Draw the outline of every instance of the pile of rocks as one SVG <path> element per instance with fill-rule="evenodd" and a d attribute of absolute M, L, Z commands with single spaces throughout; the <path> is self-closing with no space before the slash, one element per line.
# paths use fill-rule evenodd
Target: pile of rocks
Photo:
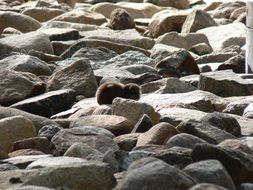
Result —
<path fill-rule="evenodd" d="M 54 190 L 58 189 L 71 190 L 204 190 L 248 190 L 253 188 L 253 84 L 252 75 L 245 75 L 245 35 L 246 5 L 244 1 L 220 0 L 214 2 L 210 0 L 107 0 L 47 0 L 32 1 L 22 0 L 2 0 L 0 6 L 0 189 L 21 190 Z M 113 81 L 124 83 L 135 83 L 141 86 L 142 93 L 140 101 L 116 97 L 110 105 L 98 105 L 95 96 L 97 89 L 101 84 Z"/>

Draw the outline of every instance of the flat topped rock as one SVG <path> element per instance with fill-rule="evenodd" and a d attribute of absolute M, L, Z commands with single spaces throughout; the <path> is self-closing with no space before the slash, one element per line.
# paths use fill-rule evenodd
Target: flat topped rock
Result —
<path fill-rule="evenodd" d="M 63 156 L 61 157 L 47 157 L 39 159 L 35 161 L 28 165 L 28 169 L 40 168 L 56 166 L 62 165 L 66 165 L 79 163 L 83 163 L 87 160 L 81 159 L 83 158 L 79 158 Z"/>
<path fill-rule="evenodd" d="M 213 111 L 212 101 L 215 101 L 218 97 L 211 93 L 199 90 L 189 92 L 185 93 L 169 94 L 150 94 L 142 97 L 140 100 L 142 102 L 148 103 L 157 109 L 161 108 L 164 106 L 171 104 L 180 104 L 178 103 L 186 104 L 194 106 L 200 110 L 202 111 L 211 112 Z"/>
<path fill-rule="evenodd" d="M 201 90 L 208 91 L 213 93 L 219 96 L 225 97 L 234 96 L 242 96 L 253 95 L 253 82 L 250 80 L 243 79 L 230 70 L 223 70 L 225 71 L 220 71 L 204 73 L 200 74 L 200 78 L 198 88 Z"/>

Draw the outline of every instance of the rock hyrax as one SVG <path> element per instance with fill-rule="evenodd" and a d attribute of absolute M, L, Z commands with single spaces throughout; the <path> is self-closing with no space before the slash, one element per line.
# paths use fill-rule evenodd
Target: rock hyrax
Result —
<path fill-rule="evenodd" d="M 121 83 L 115 82 L 109 82 L 102 84 L 97 90 L 96 95 L 98 104 L 112 104 L 113 99 L 117 97 L 120 97 L 130 99 L 139 100 L 141 92 L 140 91 L 140 86 L 136 85 L 138 84 L 130 83 L 125 85 Z"/>

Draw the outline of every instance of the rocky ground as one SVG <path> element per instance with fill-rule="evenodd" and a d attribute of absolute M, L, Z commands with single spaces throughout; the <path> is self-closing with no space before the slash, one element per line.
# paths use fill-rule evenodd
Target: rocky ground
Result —
<path fill-rule="evenodd" d="M 52 0 L 46 1 L 0 0 L 0 160 L 0 190 L 163 190 L 253 190 L 253 75 L 245 74 L 245 38 L 246 6 L 244 1 L 178 0 L 141 0 L 123 1 L 111 0 L 103 2 L 99 0 Z M 126 84 L 132 82 L 141 86 L 142 93 L 140 101 L 116 98 L 111 105 L 98 105 L 94 96 L 99 85 L 109 81 L 116 81 Z"/>

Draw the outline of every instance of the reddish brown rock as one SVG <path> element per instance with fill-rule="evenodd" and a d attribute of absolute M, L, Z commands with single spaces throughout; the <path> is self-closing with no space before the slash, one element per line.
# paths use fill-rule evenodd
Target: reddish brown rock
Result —
<path fill-rule="evenodd" d="M 151 128 L 150 130 L 140 135 L 138 139 L 136 147 L 137 146 L 141 146 L 149 144 L 155 144 L 160 145 L 164 144 L 173 136 L 179 133 L 179 131 L 173 126 L 168 123 L 162 122 L 163 123 L 159 123 Z"/>
<path fill-rule="evenodd" d="M 112 12 L 110 16 L 110 20 L 108 24 L 109 28 L 116 30 L 121 30 L 134 28 L 135 26 L 134 20 L 133 19 L 129 14 L 128 12 L 123 9 L 119 8 L 117 8 Z"/>

